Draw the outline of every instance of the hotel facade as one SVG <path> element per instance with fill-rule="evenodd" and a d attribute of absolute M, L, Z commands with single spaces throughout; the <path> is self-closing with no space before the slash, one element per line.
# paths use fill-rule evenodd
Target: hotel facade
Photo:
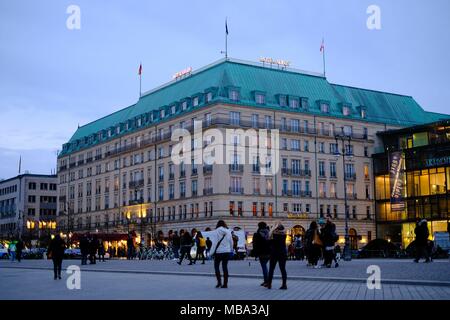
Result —
<path fill-rule="evenodd" d="M 51 175 L 29 174 L 25 173 L 12 178 L 0 181 L 0 239 L 10 239 L 14 237 L 21 237 L 25 240 L 36 239 L 49 234 L 56 229 L 57 207 L 57 175 Z"/>
<path fill-rule="evenodd" d="M 376 133 L 439 120 L 447 116 L 424 111 L 412 97 L 333 84 L 322 75 L 291 69 L 231 59 L 223 59 L 143 94 L 135 104 L 78 128 L 70 140 L 64 145 L 58 157 L 58 229 L 64 232 L 86 232 L 123 233 L 133 231 L 148 243 L 157 230 L 167 234 L 169 230 L 214 228 L 217 220 L 224 219 L 230 227 L 240 227 L 251 235 L 262 219 L 270 224 L 280 220 L 291 235 L 304 233 L 311 222 L 329 213 L 333 216 L 343 244 L 345 219 L 345 197 L 347 202 L 350 243 L 353 250 L 376 238 L 373 166 L 372 155 L 384 145 Z M 194 121 L 201 124 L 203 131 L 214 129 L 228 139 L 223 149 L 232 162 L 207 164 L 201 162 L 202 155 L 192 154 L 192 162 L 176 163 L 171 155 L 179 140 L 171 137 L 181 128 L 194 135 Z M 190 146 L 196 150 L 215 143 L 205 135 L 199 137 L 193 135 Z M 245 135 L 250 128 L 259 133 L 267 132 L 270 139 L 258 138 L 257 142 L 249 145 Z M 268 145 L 269 153 L 262 158 L 249 149 Z M 235 147 L 246 144 L 245 155 L 237 154 Z M 265 168 L 272 169 L 276 174 L 262 174 Z M 225 133 L 236 128 L 243 131 Z"/>

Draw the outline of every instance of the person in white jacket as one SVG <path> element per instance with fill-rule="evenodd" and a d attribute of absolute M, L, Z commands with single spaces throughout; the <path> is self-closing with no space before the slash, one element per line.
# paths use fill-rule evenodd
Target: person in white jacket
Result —
<path fill-rule="evenodd" d="M 229 230 L 226 224 L 223 220 L 219 220 L 214 231 L 213 231 L 216 235 L 217 242 L 212 250 L 214 258 L 214 265 L 217 282 L 216 288 L 227 288 L 229 275 L 228 270 L 228 261 L 231 257 L 233 253 L 233 242 L 231 230 Z M 221 281 L 220 265 L 221 261 L 224 277 L 223 285 Z"/>

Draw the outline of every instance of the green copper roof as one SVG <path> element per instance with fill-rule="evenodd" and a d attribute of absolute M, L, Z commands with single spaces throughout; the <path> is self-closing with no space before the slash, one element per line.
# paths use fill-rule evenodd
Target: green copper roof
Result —
<path fill-rule="evenodd" d="M 276 109 L 292 109 L 280 107 L 278 99 L 279 94 L 297 98 L 307 98 L 309 106 L 307 111 L 301 109 L 297 111 L 304 113 L 320 114 L 318 101 L 325 101 L 329 103 L 330 116 L 342 117 L 342 104 L 351 107 L 351 115 L 344 118 L 358 119 L 362 120 L 358 108 L 364 108 L 366 112 L 365 121 L 407 126 L 420 124 L 450 117 L 449 115 L 438 114 L 424 111 L 412 97 L 334 84 L 329 83 L 324 76 L 291 69 L 283 70 L 274 67 L 270 68 L 259 64 L 231 59 L 222 59 L 195 72 L 184 78 L 167 84 L 146 93 L 133 105 L 80 127 L 65 146 L 61 155 L 69 153 L 85 146 L 85 138 L 135 119 L 142 116 L 142 120 L 145 126 L 158 121 L 158 110 L 174 105 L 178 106 L 181 101 L 199 95 L 200 99 L 199 107 L 207 105 L 201 95 L 210 90 L 214 93 L 213 100 L 209 103 L 220 102 L 228 102 L 228 88 L 236 88 L 239 92 L 239 104 Z M 265 105 L 256 105 L 254 95 L 255 91 L 265 94 Z M 94 139 L 89 145 L 100 141 Z M 134 129 L 132 124 L 127 132 Z M 177 114 L 182 111 L 177 106 Z M 149 119 L 152 113 L 154 118 Z"/>

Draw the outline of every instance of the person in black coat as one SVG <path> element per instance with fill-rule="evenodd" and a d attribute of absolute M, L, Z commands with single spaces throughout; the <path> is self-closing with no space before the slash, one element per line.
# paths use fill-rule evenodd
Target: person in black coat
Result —
<path fill-rule="evenodd" d="M 17 243 L 16 246 L 16 255 L 18 262 L 21 262 L 21 258 L 23 249 L 24 248 L 24 244 L 22 240 L 22 239 L 19 238 Z"/>
<path fill-rule="evenodd" d="M 270 251 L 269 234 L 269 230 L 265 222 L 259 222 L 257 232 L 254 233 L 253 238 L 253 255 L 258 258 L 262 269 L 264 282 L 260 285 L 266 287 L 268 284 L 268 273 L 267 264 L 270 259 Z"/>
<path fill-rule="evenodd" d="M 179 258 L 180 242 L 180 236 L 178 235 L 178 231 L 175 231 L 172 237 L 172 249 L 174 254 L 174 258 L 178 259 Z"/>
<path fill-rule="evenodd" d="M 90 264 L 96 264 L 96 254 L 99 246 L 97 237 L 95 234 L 91 239 L 90 243 L 89 244 L 89 251 L 90 257 L 89 255 Z"/>
<path fill-rule="evenodd" d="M 430 259 L 428 253 L 428 249 L 427 251 L 429 233 L 426 219 L 423 219 L 417 223 L 417 225 L 415 229 L 416 238 L 415 239 L 416 253 L 416 257 L 413 262 L 419 262 L 420 259 L 423 255 L 425 258 L 425 262 L 430 262 Z"/>
<path fill-rule="evenodd" d="M 275 268 L 277 263 L 279 264 L 280 271 L 282 275 L 282 285 L 279 289 L 287 289 L 287 281 L 286 262 L 287 258 L 286 241 L 286 235 L 284 226 L 280 223 L 271 228 L 269 233 L 270 245 L 270 262 L 268 279 L 266 287 L 271 290 L 272 281 Z"/>
<path fill-rule="evenodd" d="M 81 259 L 81 263 L 82 265 L 86 265 L 87 263 L 87 259 L 89 252 L 89 241 L 87 235 L 83 235 L 81 239 L 80 238 L 80 243 Z"/>
<path fill-rule="evenodd" d="M 54 268 L 54 279 L 56 280 L 57 278 L 61 279 L 61 275 L 62 263 L 66 246 L 64 241 L 58 233 L 51 241 L 49 245 L 48 252 L 49 257 L 52 259 Z"/>
<path fill-rule="evenodd" d="M 184 232 L 181 238 L 181 239 L 180 260 L 177 262 L 180 266 L 185 256 L 189 259 L 189 265 L 193 265 L 193 261 L 190 253 L 192 245 L 193 240 L 191 234 L 188 232 Z"/>
<path fill-rule="evenodd" d="M 336 236 L 336 228 L 335 224 L 331 220 L 331 215 L 327 215 L 325 224 L 321 230 L 320 238 L 321 238 L 323 245 L 324 266 L 330 269 L 333 259 L 334 261 L 334 255 Z"/>

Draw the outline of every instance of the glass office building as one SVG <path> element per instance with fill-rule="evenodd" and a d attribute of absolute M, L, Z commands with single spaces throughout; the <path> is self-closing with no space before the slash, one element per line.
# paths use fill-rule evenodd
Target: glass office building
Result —
<path fill-rule="evenodd" d="M 415 239 L 414 230 L 417 219 L 422 218 L 427 219 L 431 239 L 435 232 L 448 232 L 449 228 L 450 206 L 450 121 L 446 120 L 397 130 L 390 130 L 378 133 L 383 142 L 384 152 L 373 155 L 374 164 L 376 213 L 377 223 L 377 237 L 401 244 L 405 248 Z"/>

